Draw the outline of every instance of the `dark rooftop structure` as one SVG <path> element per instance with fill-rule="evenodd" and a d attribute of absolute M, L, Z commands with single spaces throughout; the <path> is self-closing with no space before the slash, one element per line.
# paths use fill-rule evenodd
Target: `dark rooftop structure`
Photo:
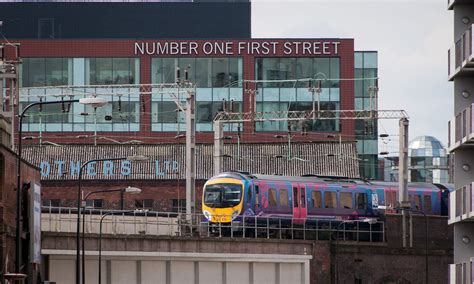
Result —
<path fill-rule="evenodd" d="M 158 39 L 186 38 L 190 39 L 251 38 L 251 5 L 249 1 L 208 1 L 164 1 L 156 1 L 136 2 L 132 1 L 102 2 L 87 2 L 83 1 L 65 2 L 48 1 L 42 2 L 0 2 L 0 19 L 3 23 L 0 30 L 7 39 L 113 39 L 128 38 L 145 39 L 149 38 Z"/>

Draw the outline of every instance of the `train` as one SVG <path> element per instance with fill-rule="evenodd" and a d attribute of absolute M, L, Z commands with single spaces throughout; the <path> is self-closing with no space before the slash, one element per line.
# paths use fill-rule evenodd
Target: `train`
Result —
<path fill-rule="evenodd" d="M 355 220 L 365 218 L 379 218 L 391 209 L 379 209 L 383 206 L 394 207 L 398 201 L 398 183 L 391 182 L 371 181 L 349 178 L 312 175 L 296 176 L 267 175 L 253 174 L 245 172 L 225 172 L 209 178 L 204 185 L 202 199 L 202 213 L 209 223 L 229 224 L 247 217 L 254 217 L 279 218 L 296 223 L 303 223 L 313 220 Z M 408 195 L 411 202 L 411 209 L 423 212 L 428 215 L 448 216 L 449 194 L 452 189 L 451 185 L 428 183 L 408 183 Z"/>

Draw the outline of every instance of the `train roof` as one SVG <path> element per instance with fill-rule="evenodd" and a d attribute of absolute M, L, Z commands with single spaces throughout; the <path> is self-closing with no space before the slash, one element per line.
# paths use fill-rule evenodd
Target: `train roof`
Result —
<path fill-rule="evenodd" d="M 248 172 L 234 172 L 224 172 L 219 175 L 229 175 L 244 179 L 265 180 L 278 181 L 301 182 L 323 183 L 332 184 L 354 184 L 359 185 L 393 187 L 398 188 L 399 184 L 398 182 L 391 182 L 367 180 L 363 179 L 346 177 L 336 176 L 326 176 L 309 174 L 300 176 L 267 175 L 261 174 L 252 174 Z M 445 185 L 441 187 L 437 184 L 421 182 L 416 182 L 407 184 L 411 187 L 439 188 L 441 189 L 448 188 L 450 187 Z"/>
<path fill-rule="evenodd" d="M 264 180 L 281 181 L 307 182 L 322 183 L 345 183 L 356 184 L 371 185 L 366 180 L 353 178 L 333 176 L 326 176 L 314 175 L 310 174 L 301 176 L 293 176 L 273 175 L 255 174 L 251 174 L 247 172 L 226 172 L 221 175 L 232 175 L 237 176 L 241 178 L 248 179 Z"/>

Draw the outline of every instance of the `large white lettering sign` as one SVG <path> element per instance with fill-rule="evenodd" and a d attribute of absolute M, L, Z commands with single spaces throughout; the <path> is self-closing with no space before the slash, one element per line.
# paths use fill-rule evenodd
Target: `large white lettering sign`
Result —
<path fill-rule="evenodd" d="M 286 41 L 207 41 L 203 42 L 189 41 L 169 41 L 147 42 L 134 42 L 134 54 L 137 55 L 246 55 L 277 55 L 278 53 L 286 55 L 338 55 L 339 49 L 340 41 L 325 40 L 317 41 L 293 41 L 290 40 Z"/>

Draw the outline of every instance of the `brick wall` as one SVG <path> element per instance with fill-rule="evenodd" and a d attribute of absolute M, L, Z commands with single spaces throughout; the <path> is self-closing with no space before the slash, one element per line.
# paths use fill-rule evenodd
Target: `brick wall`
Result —
<path fill-rule="evenodd" d="M 17 184 L 16 167 L 17 156 L 10 149 L 0 144 L 0 250 L 0 268 L 3 270 L 6 266 L 8 272 L 14 272 L 15 266 L 15 247 L 16 225 L 16 190 Z M 21 172 L 21 179 L 22 183 L 40 183 L 40 178 L 39 169 L 27 163 L 22 163 Z M 23 235 L 22 246 L 23 264 L 27 263 L 28 247 L 29 244 L 25 234 Z M 27 201 L 23 200 L 23 212 L 27 212 L 28 207 Z M 27 217 L 24 215 L 23 220 L 27 221 Z M 24 223 L 23 228 L 28 225 Z"/>
<path fill-rule="evenodd" d="M 86 195 L 90 191 L 105 190 L 110 190 L 124 188 L 128 186 L 137 187 L 143 190 L 140 194 L 124 194 L 124 209 L 136 209 L 136 204 L 135 200 L 154 199 L 152 210 L 159 211 L 168 212 L 173 210 L 172 199 L 185 199 L 186 193 L 186 187 L 185 180 L 122 180 L 102 181 L 98 180 L 96 181 L 83 181 L 81 187 Z M 60 199 L 62 207 L 77 207 L 77 192 L 78 188 L 77 181 L 69 181 L 64 180 L 60 181 L 43 181 L 42 186 L 42 199 Z M 99 193 L 91 195 L 88 199 L 104 199 L 104 208 L 111 209 L 120 209 L 120 202 L 121 196 L 119 192 L 111 193 Z M 199 213 L 203 185 L 206 182 L 202 180 L 196 180 L 196 209 Z"/>

